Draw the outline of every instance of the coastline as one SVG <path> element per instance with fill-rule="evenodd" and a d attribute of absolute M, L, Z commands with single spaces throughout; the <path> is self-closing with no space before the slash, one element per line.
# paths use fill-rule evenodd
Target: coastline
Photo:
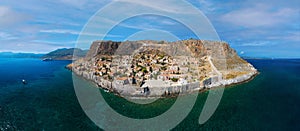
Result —
<path fill-rule="evenodd" d="M 213 87 L 200 90 L 199 89 L 199 93 L 202 93 L 211 90 L 209 89 L 218 88 L 229 88 L 237 85 L 244 84 L 245 84 L 253 80 L 254 79 L 256 79 L 254 78 L 260 74 L 258 71 L 257 73 L 256 73 L 250 77 L 250 78 L 240 82 L 234 83 L 229 84 L 224 86 L 217 86 Z"/>
<path fill-rule="evenodd" d="M 94 83 L 100 88 L 113 93 L 122 97 L 139 97 L 143 98 L 158 97 L 169 97 L 188 94 L 196 92 L 200 92 L 218 87 L 227 87 L 233 85 L 247 82 L 254 78 L 258 72 L 251 64 L 239 57 L 234 49 L 230 48 L 229 44 L 225 42 L 218 42 L 202 40 L 184 40 L 182 41 L 172 42 L 161 44 L 157 41 L 128 41 L 124 43 L 111 41 L 97 41 L 93 42 L 88 53 L 85 58 L 77 60 L 66 67 L 74 72 L 73 73 Z M 179 52 L 175 49 L 182 48 L 181 44 L 188 49 Z M 129 49 L 132 52 L 138 51 L 139 53 L 128 53 Z M 175 52 L 170 52 L 170 50 L 175 50 Z M 125 47 L 126 51 L 121 50 Z M 221 49 L 225 52 L 220 52 Z M 123 48 L 118 46 L 125 46 Z"/>
<path fill-rule="evenodd" d="M 245 80 L 241 82 L 233 83 L 225 86 L 225 88 L 228 88 L 233 86 L 247 83 L 251 81 L 257 77 L 260 73 L 261 72 L 256 72 L 255 74 L 250 77 L 250 78 Z"/>
<path fill-rule="evenodd" d="M 113 83 L 106 80 L 102 80 L 101 82 L 106 81 L 103 83 L 109 83 L 108 85 L 110 84 L 112 86 L 105 86 L 98 83 L 94 80 L 87 77 L 84 77 L 84 73 L 79 73 L 73 70 L 72 69 L 71 67 L 67 65 L 65 68 L 71 71 L 72 71 L 72 73 L 78 77 L 87 81 L 88 82 L 92 82 L 95 86 L 96 87 L 108 92 L 108 93 L 112 93 L 117 96 L 124 98 L 137 99 L 147 99 L 166 98 L 174 98 L 178 96 L 182 96 L 194 93 L 203 93 L 212 89 L 217 88 L 226 88 L 231 87 L 233 86 L 247 83 L 254 79 L 254 78 L 260 74 L 258 71 L 252 72 L 251 73 L 240 76 L 237 77 L 229 80 L 221 81 L 209 87 L 201 87 L 192 89 L 185 92 L 177 92 L 166 94 L 162 93 L 162 95 L 153 95 L 149 96 L 147 95 L 127 94 L 123 94 L 122 90 L 118 90 L 118 88 L 113 87 Z"/>

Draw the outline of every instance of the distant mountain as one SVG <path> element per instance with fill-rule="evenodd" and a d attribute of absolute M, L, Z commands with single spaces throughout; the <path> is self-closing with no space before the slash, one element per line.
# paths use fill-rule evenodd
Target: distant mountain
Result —
<path fill-rule="evenodd" d="M 0 58 L 41 58 L 44 54 L 27 53 L 20 53 L 6 52 L 0 52 Z"/>
<path fill-rule="evenodd" d="M 264 57 L 251 57 L 247 56 L 243 56 L 240 58 L 247 59 L 272 59 L 274 58 Z"/>
<path fill-rule="evenodd" d="M 89 50 L 83 50 L 76 48 L 72 48 L 66 49 L 68 48 L 61 48 L 63 49 L 58 49 L 47 54 L 41 57 L 44 58 L 50 58 L 54 60 L 70 60 L 77 59 L 83 57 L 85 57 L 88 51 Z M 73 55 L 73 54 L 75 54 L 74 58 Z"/>

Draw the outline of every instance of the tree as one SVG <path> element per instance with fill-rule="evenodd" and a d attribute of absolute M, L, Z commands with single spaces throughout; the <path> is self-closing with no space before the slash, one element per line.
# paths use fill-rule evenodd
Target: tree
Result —
<path fill-rule="evenodd" d="M 178 82 L 179 79 L 177 78 L 172 78 L 170 79 L 174 82 Z"/>

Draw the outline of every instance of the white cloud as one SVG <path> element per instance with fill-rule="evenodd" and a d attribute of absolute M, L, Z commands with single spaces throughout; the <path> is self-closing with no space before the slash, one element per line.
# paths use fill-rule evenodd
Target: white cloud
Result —
<path fill-rule="evenodd" d="M 156 28 L 152 25 L 148 24 L 143 23 L 145 24 L 134 25 L 122 23 L 120 24 L 119 25 L 119 26 L 127 28 L 135 29 L 142 30 L 150 30 L 154 28 Z"/>
<path fill-rule="evenodd" d="M 280 41 L 282 40 L 296 42 L 300 42 L 300 29 L 299 31 L 289 32 L 284 32 L 284 34 L 279 34 L 271 36 L 266 37 L 266 39 L 271 40 Z"/>
<path fill-rule="evenodd" d="M 161 23 L 163 25 L 155 24 L 156 25 L 147 22 L 139 23 L 140 24 L 130 23 L 120 23 L 119 26 L 127 28 L 142 30 L 147 30 L 158 29 L 162 29 L 167 25 L 175 25 L 178 23 L 171 21 L 167 20 L 163 20 L 157 23 Z"/>
<path fill-rule="evenodd" d="M 56 29 L 52 29 L 54 30 L 41 30 L 40 32 L 45 33 L 49 33 L 64 34 L 68 34 L 79 35 L 80 33 L 81 32 L 70 30 Z"/>
<path fill-rule="evenodd" d="M 146 19 L 145 22 L 152 22 L 154 21 L 158 24 L 171 25 L 175 25 L 178 23 L 176 22 L 171 20 L 171 19 L 160 16 L 154 16 L 156 15 L 150 16 L 152 15 L 148 16 L 145 16 L 141 17 Z"/>
<path fill-rule="evenodd" d="M 130 22 L 123 22 L 118 24 L 118 26 L 128 28 L 142 30 L 160 29 L 165 27 L 166 26 L 173 26 L 179 23 L 175 22 L 177 21 L 173 21 L 169 19 L 159 16 L 142 16 L 138 19 L 141 21 L 137 22 L 138 21 Z M 91 25 L 92 27 L 97 28 L 103 28 L 108 24 L 117 23 L 117 22 L 108 18 L 104 18 L 102 17 L 97 19 L 99 19 L 99 20 L 93 24 L 93 22 Z M 142 19 L 144 20 L 141 20 Z"/>
<path fill-rule="evenodd" d="M 75 26 L 80 27 L 78 26 L 83 26 L 83 23 L 78 22 L 74 21 L 71 22 L 69 21 L 70 22 L 66 21 L 59 20 L 47 19 L 37 19 L 33 21 L 33 22 L 45 24 L 49 25 L 53 25 L 68 26 Z"/>
<path fill-rule="evenodd" d="M 15 26 L 15 24 L 23 21 L 29 18 L 30 17 L 26 15 L 18 12 L 16 12 L 9 7 L 5 6 L 0 6 L 0 27 L 4 27 L 11 26 L 11 25 Z"/>
<path fill-rule="evenodd" d="M 97 9 L 101 7 L 110 2 L 112 1 L 110 0 L 58 0 L 60 1 L 56 1 L 56 2 L 65 4 L 66 5 L 77 8 L 77 9 L 86 10 L 90 10 Z"/>
<path fill-rule="evenodd" d="M 87 1 L 83 0 L 60 0 L 60 2 L 73 6 L 81 8 L 82 6 L 86 4 Z"/>
<path fill-rule="evenodd" d="M 19 38 L 17 37 L 5 32 L 0 32 L 0 40 L 11 40 Z"/>
<path fill-rule="evenodd" d="M 30 42 L 40 43 L 44 43 L 56 45 L 66 45 L 67 44 L 72 45 L 76 44 L 77 41 L 67 41 L 61 42 L 53 41 L 39 40 L 33 40 Z"/>
<path fill-rule="evenodd" d="M 286 40 L 295 41 L 296 42 L 300 42 L 300 31 L 297 32 L 291 33 L 287 36 L 283 38 Z"/>
<path fill-rule="evenodd" d="M 215 11 L 216 7 L 215 9 L 214 3 L 211 2 L 213 1 L 203 0 L 199 0 L 200 5 L 202 10 L 207 13 L 207 12 L 211 12 Z"/>
<path fill-rule="evenodd" d="M 269 41 L 255 41 L 253 42 L 243 43 L 240 45 L 239 46 L 256 47 L 254 46 L 264 46 L 268 45 L 269 46 L 274 44 L 276 43 L 272 43 Z"/>
<path fill-rule="evenodd" d="M 123 37 L 118 35 L 113 35 L 109 34 L 107 35 L 94 32 L 86 33 L 82 33 L 79 31 L 70 30 L 60 29 L 54 29 L 52 30 L 43 30 L 39 31 L 42 33 L 46 33 L 59 34 L 67 34 L 78 35 L 93 36 L 100 36 L 115 37 Z"/>
<path fill-rule="evenodd" d="M 247 27 L 268 27 L 282 24 L 289 21 L 292 18 L 296 15 L 299 15 L 299 9 L 286 8 L 274 9 L 270 8 L 268 5 L 258 4 L 253 7 L 244 8 L 233 11 L 228 13 L 221 17 L 221 20 L 231 23 L 235 25 Z"/>
<path fill-rule="evenodd" d="M 153 9 L 156 10 L 164 12 L 180 14 L 194 14 L 196 13 L 189 10 L 184 10 L 187 9 L 183 7 L 181 8 L 177 8 L 180 7 L 179 2 L 172 0 L 174 1 L 168 0 L 159 0 L 155 1 L 143 0 L 114 0 L 117 1 L 124 2 L 139 5 L 143 7 L 148 7 Z"/>
<path fill-rule="evenodd" d="M 163 24 L 168 25 L 176 25 L 178 23 L 173 21 L 168 20 L 164 20 L 160 22 Z"/>

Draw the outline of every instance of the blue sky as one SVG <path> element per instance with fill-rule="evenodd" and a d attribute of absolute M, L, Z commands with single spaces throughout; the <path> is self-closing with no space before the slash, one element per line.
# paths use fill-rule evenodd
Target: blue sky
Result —
<path fill-rule="evenodd" d="M 258 0 L 186 0 L 190 3 L 203 12 L 207 17 L 215 28 L 221 40 L 228 42 L 241 56 L 258 57 L 291 58 L 300 58 L 300 0 L 268 0 L 264 1 Z M 20 0 L 16 1 L 10 0 L 0 0 L 0 51 L 26 52 L 45 53 L 60 48 L 67 48 L 75 46 L 78 36 L 85 25 L 89 20 L 99 9 L 112 2 L 111 0 Z M 145 16 L 131 19 L 121 23 L 113 29 L 105 39 L 118 40 L 125 40 L 127 36 L 139 31 L 150 29 L 156 29 L 168 31 L 180 39 L 187 39 L 195 36 L 191 31 L 179 23 L 171 19 L 167 18 L 152 16 Z M 162 0 L 153 2 L 147 2 L 131 0 L 132 3 L 137 2 L 140 8 L 146 7 L 155 8 L 155 4 L 164 4 Z M 169 6 L 162 10 L 178 13 L 178 15 L 184 15 L 188 10 L 183 11 L 172 8 Z M 98 36 L 103 34 L 95 34 L 91 33 L 85 35 L 94 36 Z M 90 44 L 93 39 L 86 42 Z M 102 21 L 109 21 L 106 18 Z"/>

